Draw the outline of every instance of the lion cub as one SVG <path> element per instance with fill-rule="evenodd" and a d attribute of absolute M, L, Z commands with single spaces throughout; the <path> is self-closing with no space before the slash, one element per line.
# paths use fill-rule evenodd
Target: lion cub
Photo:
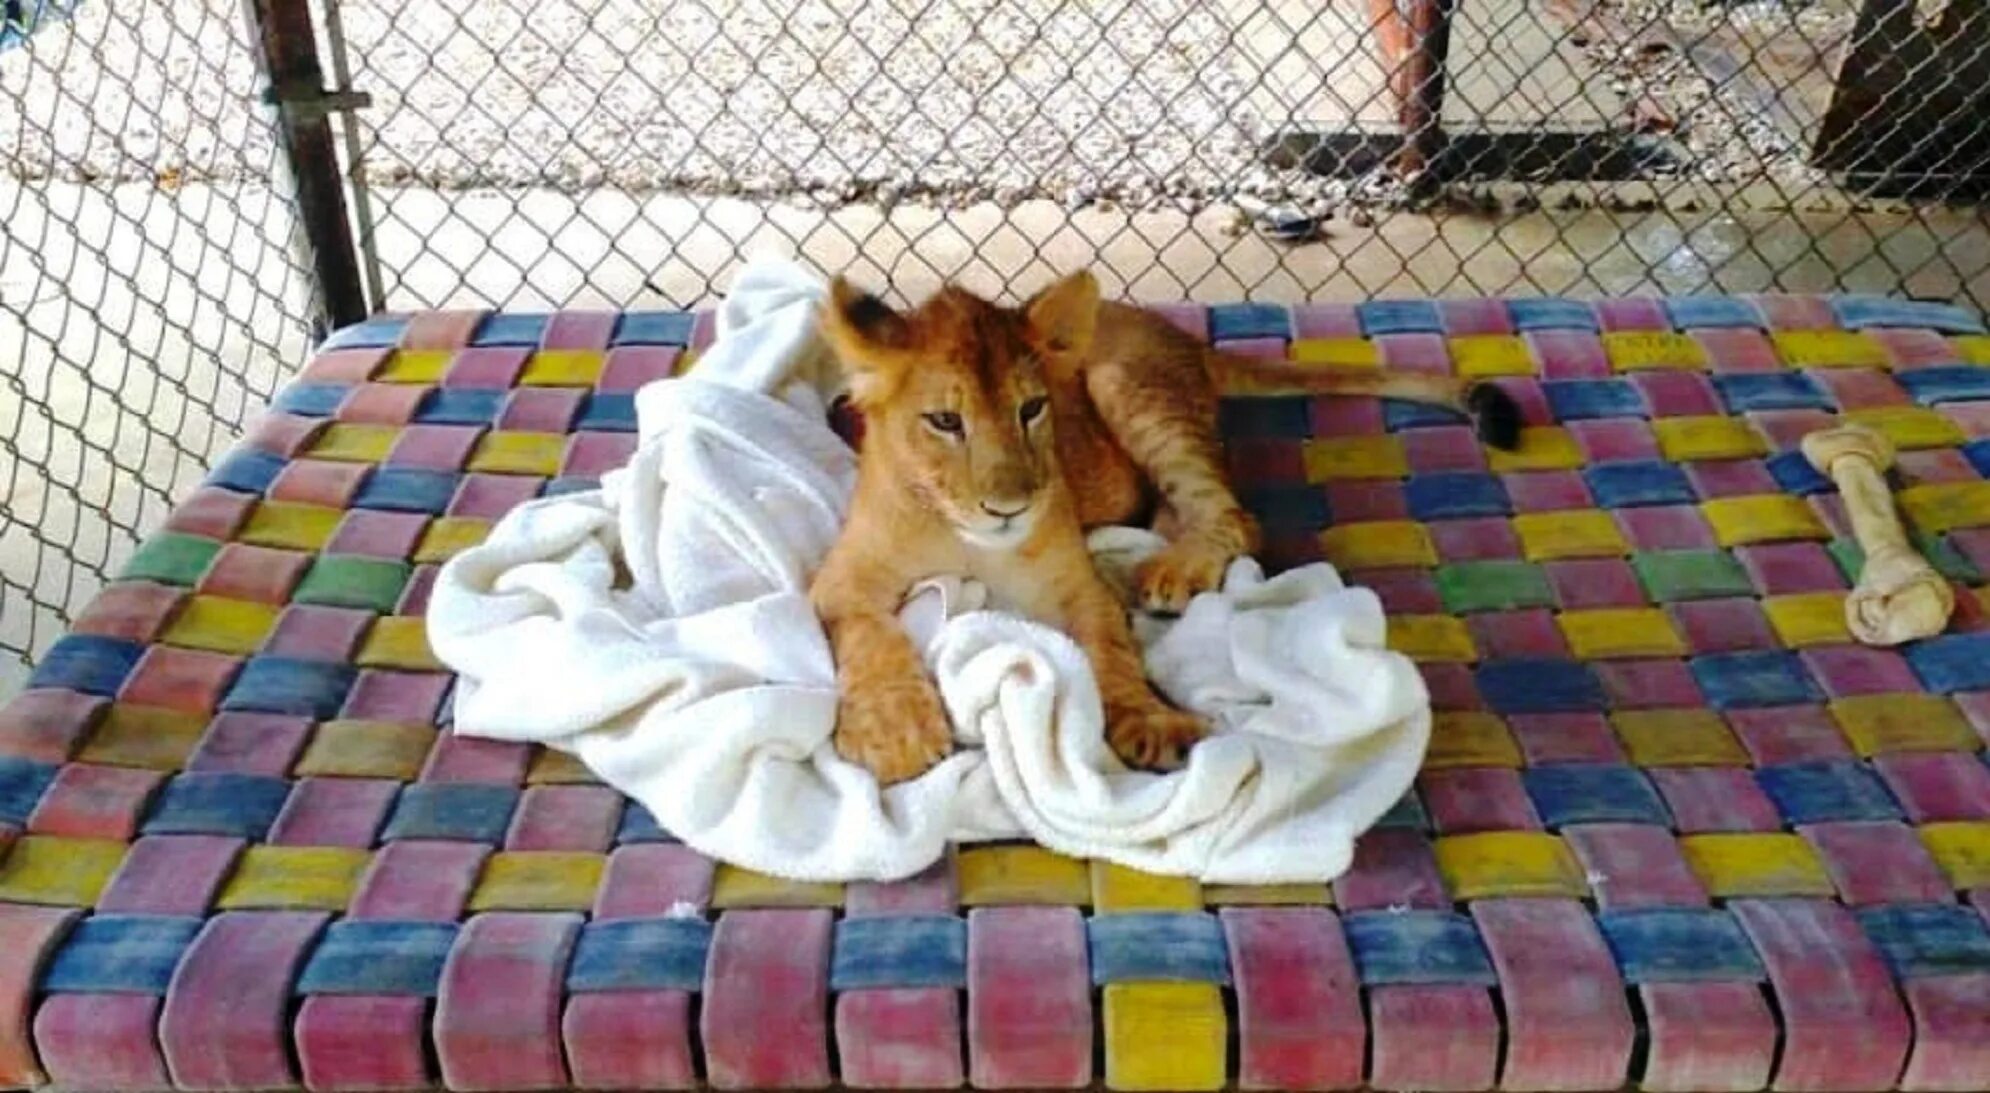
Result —
<path fill-rule="evenodd" d="M 1051 285 L 1017 309 L 1000 307 L 952 285 L 905 314 L 837 278 L 820 320 L 825 338 L 843 364 L 863 428 L 857 485 L 844 531 L 813 580 L 811 596 L 832 644 L 841 696 L 834 739 L 838 753 L 891 783 L 919 775 L 951 750 L 952 734 L 944 706 L 896 612 L 913 584 L 938 574 L 971 577 L 1026 614 L 1069 635 L 1089 657 L 1103 699 L 1109 746 L 1129 764 L 1173 767 L 1205 730 L 1198 718 L 1169 706 L 1150 689 L 1123 605 L 1095 570 L 1083 537 L 1088 528 L 1158 517 L 1171 542 L 1136 573 L 1139 600 L 1151 610 L 1178 611 L 1196 594 L 1217 586 L 1230 560 L 1256 550 L 1259 531 L 1226 482 L 1217 419 L 1218 379 L 1230 371 L 1267 375 L 1317 392 L 1380 395 L 1445 403 L 1479 413 L 1482 436 L 1509 447 L 1518 429 L 1517 410 L 1496 388 L 1467 389 L 1449 377 L 1306 369 L 1247 361 L 1217 353 L 1151 312 L 1100 300 L 1095 279 L 1082 272 Z"/>

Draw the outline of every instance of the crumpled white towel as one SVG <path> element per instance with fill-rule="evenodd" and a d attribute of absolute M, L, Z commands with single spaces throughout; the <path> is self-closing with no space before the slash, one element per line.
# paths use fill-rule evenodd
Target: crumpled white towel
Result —
<path fill-rule="evenodd" d="M 1151 674 L 1167 695 L 1217 726 L 1178 773 L 1128 772 L 1106 748 L 1095 680 L 1079 648 L 1060 633 L 983 607 L 979 585 L 940 579 L 919 588 L 901 614 L 924 650 L 956 726 L 961 750 L 918 779 L 882 790 L 866 771 L 840 760 L 830 743 L 837 701 L 832 653 L 806 596 L 808 578 L 837 535 L 854 483 L 854 455 L 824 422 L 836 370 L 812 331 L 822 282 L 785 262 L 748 267 L 718 314 L 719 336 L 688 377 L 657 382 L 638 392 L 639 449 L 599 490 L 528 502 L 501 520 L 484 543 L 458 555 L 441 570 L 427 617 L 432 647 L 459 674 L 454 731 L 565 748 L 692 847 L 722 861 L 797 880 L 902 879 L 942 857 L 949 842 L 1026 836 L 1054 850 L 1221 884 L 1325 881 L 1348 867 L 1354 838 L 1399 799 L 1413 781 L 1431 729 L 1427 693 L 1409 660 L 1386 650 L 1379 601 L 1320 563 L 1265 580 L 1254 561 L 1236 562 L 1221 593 L 1199 597 L 1179 620 L 1136 618 Z M 1121 576 L 1160 541 L 1142 530 L 1105 529 L 1091 543 L 1103 568 Z"/>

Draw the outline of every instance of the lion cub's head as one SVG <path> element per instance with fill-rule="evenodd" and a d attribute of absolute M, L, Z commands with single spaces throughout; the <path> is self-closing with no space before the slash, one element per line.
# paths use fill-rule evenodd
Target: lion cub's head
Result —
<path fill-rule="evenodd" d="M 1079 273 L 1054 284 L 1018 308 L 1003 308 L 956 287 L 946 287 L 911 311 L 901 313 L 838 277 L 822 317 L 823 334 L 842 362 L 864 424 L 863 461 L 883 461 L 893 479 L 949 522 L 963 540 L 984 548 L 1009 548 L 1026 541 L 1057 477 L 1049 398 L 1054 376 L 1071 374 L 1090 345 L 1098 304 L 1097 284 L 1088 273 Z"/>

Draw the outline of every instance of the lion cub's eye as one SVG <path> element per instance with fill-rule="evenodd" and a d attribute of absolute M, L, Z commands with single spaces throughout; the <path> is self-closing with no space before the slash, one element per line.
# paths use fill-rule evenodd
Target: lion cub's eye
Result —
<path fill-rule="evenodd" d="M 923 418 L 928 427 L 939 433 L 958 437 L 964 433 L 964 423 L 959 414 L 951 411 L 941 411 L 923 414 Z"/>
<path fill-rule="evenodd" d="M 1047 405 L 1047 400 L 1041 396 L 1037 396 L 1024 401 L 1019 408 L 1019 417 L 1022 424 L 1028 426 L 1041 416 Z"/>

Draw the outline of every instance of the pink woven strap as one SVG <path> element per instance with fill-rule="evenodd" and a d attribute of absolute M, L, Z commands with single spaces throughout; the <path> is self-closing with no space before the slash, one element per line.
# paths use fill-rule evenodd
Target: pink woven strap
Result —
<path fill-rule="evenodd" d="M 1912 980 L 1902 986 L 1914 1023 L 1914 1046 L 1899 1085 L 1902 1090 L 1953 1091 L 1960 1093 L 1990 1088 L 1990 973 L 1976 972 Z"/>
<path fill-rule="evenodd" d="M 697 1084 L 690 1024 L 693 996 L 682 990 L 654 990 L 575 995 L 568 1001 L 562 1026 L 563 1039 L 575 1086 L 586 1089 L 691 1089 Z"/>
<path fill-rule="evenodd" d="M 1778 1088 L 1798 1093 L 1892 1088 L 1901 1073 L 1910 1041 L 1910 1023 L 1885 966 L 1849 912 L 1834 902 L 1807 899 L 1737 900 L 1732 906 L 1768 970 L 1782 1012 L 1785 1045 L 1775 1082 Z"/>
<path fill-rule="evenodd" d="M 834 1024 L 842 1082 L 855 1087 L 886 1089 L 933 1089 L 958 1087 L 965 1081 L 959 992 L 954 987 L 897 987 L 845 990 L 835 1001 Z M 951 860 L 943 860 L 915 877 L 893 883 L 857 883 L 846 888 L 845 919 L 954 914 L 957 903 L 957 882 Z"/>
<path fill-rule="evenodd" d="M 1355 969 L 1336 914 L 1324 908 L 1228 909 L 1220 914 L 1228 940 L 1238 1006 L 1239 1050 L 1237 1081 L 1244 1087 L 1262 1089 L 1352 1089 L 1362 1085 L 1366 1036 Z"/>
<path fill-rule="evenodd" d="M 1637 988 L 1646 1013 L 1650 1052 L 1641 1085 L 1655 1093 L 1713 1090 L 1757 1090 L 1767 1085 L 1776 1050 L 1778 1029 L 1758 984 L 1741 982 L 1704 983 L 1651 983 Z"/>
<path fill-rule="evenodd" d="M 1370 1033 L 1373 1045 L 1369 1085 L 1382 1090 L 1427 1090 L 1438 1093 L 1489 1089 L 1496 1080 L 1500 1045 L 1500 1027 L 1487 989 L 1479 986 L 1396 984 L 1372 987 L 1369 996 Z"/>
<path fill-rule="evenodd" d="M 968 981 L 968 1026 L 971 1084 L 981 1088 L 1075 1089 L 1089 1084 L 1092 1076 L 1093 1022 L 1091 987 L 1086 971 L 1087 942 L 1083 919 L 1075 908 L 1045 907 L 976 908 L 969 916 Z"/>
<path fill-rule="evenodd" d="M 541 348 L 549 350 L 602 350 L 608 346 L 619 318 L 619 312 L 598 310 L 563 310 L 550 317 L 541 338 Z"/>
<path fill-rule="evenodd" d="M 329 916 L 313 912 L 227 912 L 211 918 L 182 959 L 170 985 L 159 1023 L 160 1040 L 173 1083 L 180 1088 L 212 1090 L 262 1090 L 292 1086 L 298 1082 L 290 1061 L 288 1017 L 291 989 L 306 951 Z"/>
<path fill-rule="evenodd" d="M 434 1041 L 444 1081 L 453 1091 L 564 1089 L 569 1083 L 560 1041 L 561 1002 L 566 965 L 581 926 L 581 915 L 569 913 L 494 912 L 475 916 L 462 929 L 444 967 L 435 1013 Z"/>
<path fill-rule="evenodd" d="M 701 1026 L 709 1084 L 718 1089 L 811 1089 L 827 1087 L 832 1079 L 828 1057 L 827 994 L 832 917 L 826 909 L 733 910 L 719 917 L 706 968 Z"/>
<path fill-rule="evenodd" d="M 410 317 L 401 338 L 399 347 L 404 350 L 446 350 L 467 346 L 488 312 L 480 310 L 444 310 L 419 312 Z"/>
<path fill-rule="evenodd" d="M 30 1037 L 29 1021 L 41 966 L 81 912 L 72 909 L 0 904 L 0 962 L 0 1087 L 38 1085 L 44 1080 Z"/>
<path fill-rule="evenodd" d="M 50 1081 L 67 1088 L 113 1091 L 157 1090 L 171 1085 L 155 1033 L 162 1000 L 148 994 L 56 994 L 45 1000 L 35 1015 L 34 1038 Z"/>
<path fill-rule="evenodd" d="M 427 1033 L 428 1000 L 424 997 L 384 995 L 319 996 L 307 997 L 300 1007 L 294 1030 L 296 1047 L 305 1085 L 312 1090 L 423 1090 L 435 1086 L 424 1047 Z"/>
<path fill-rule="evenodd" d="M 454 922 L 460 915 L 489 848 L 478 844 L 441 841 L 400 840 L 388 844 L 374 857 L 349 907 L 353 918 L 390 919 Z"/>
<path fill-rule="evenodd" d="M 1511 1088 L 1537 1090 L 1588 1090 L 1617 1088 L 1626 1078 L 1635 1031 L 1614 960 L 1589 913 L 1575 900 L 1527 899 L 1475 900 L 1471 909 L 1500 980 L 1506 1010 L 1508 1042 L 1501 1083 Z"/>

